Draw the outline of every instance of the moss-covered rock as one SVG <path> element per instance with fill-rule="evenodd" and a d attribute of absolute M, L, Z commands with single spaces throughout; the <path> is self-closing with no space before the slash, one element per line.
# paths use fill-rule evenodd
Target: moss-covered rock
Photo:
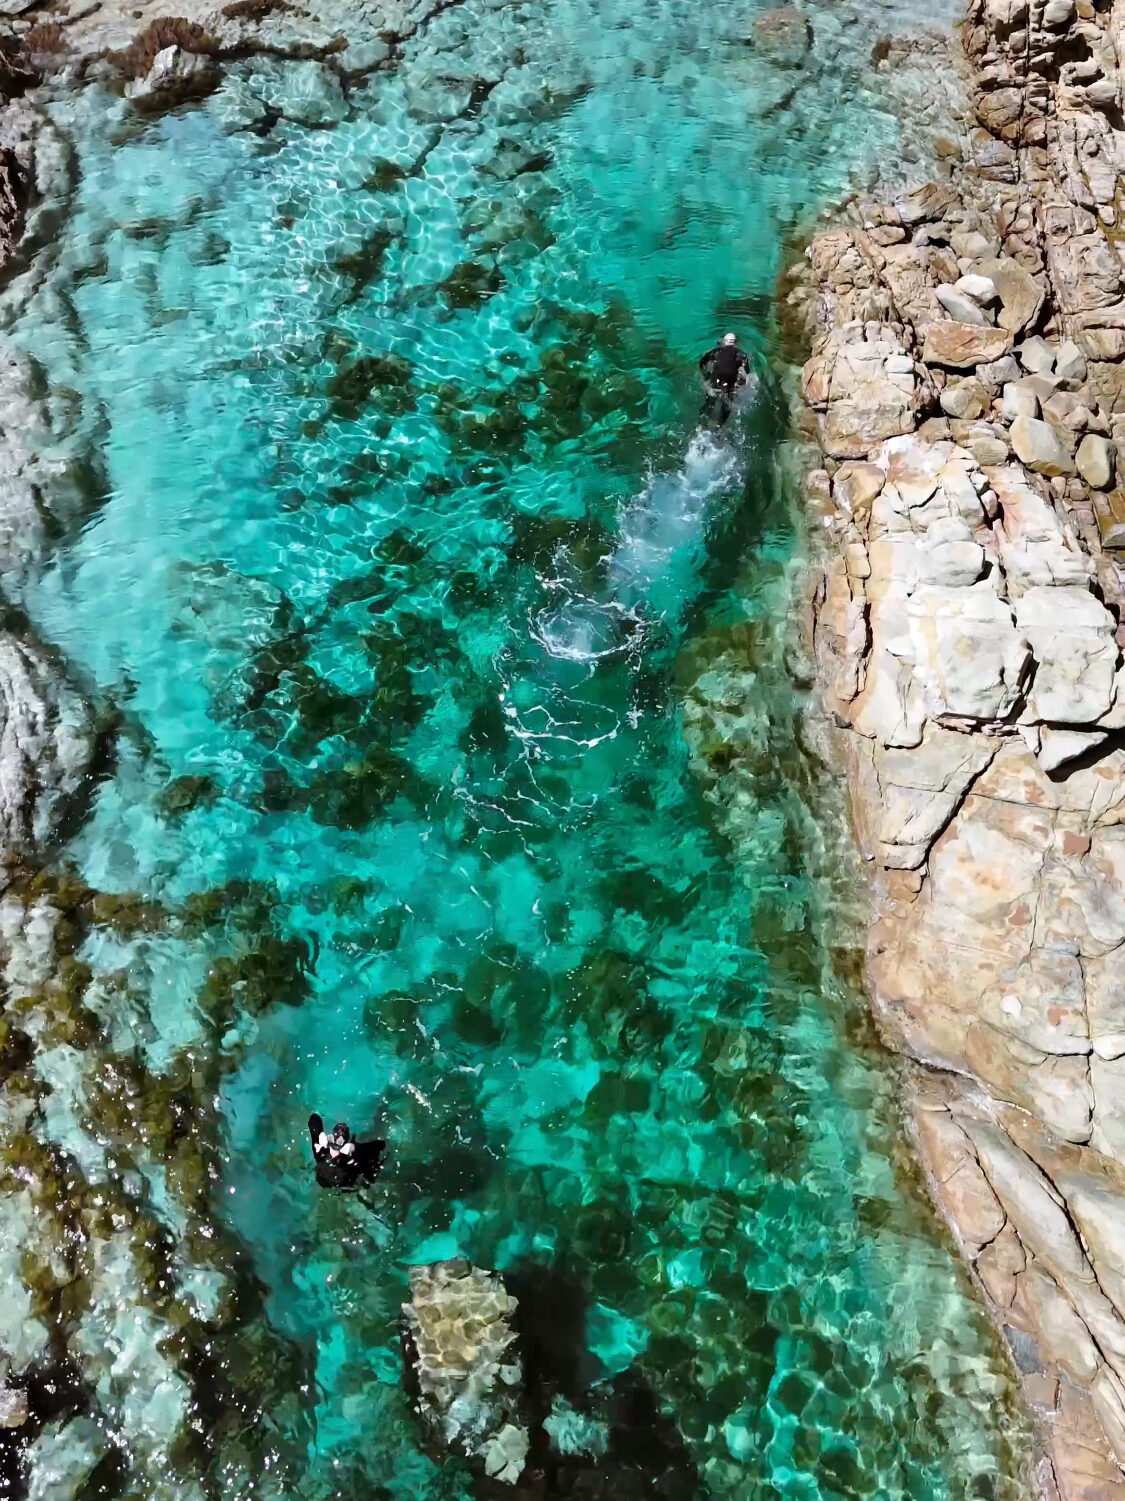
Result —
<path fill-rule="evenodd" d="M 186 775 L 175 778 L 157 795 L 156 807 L 169 820 L 179 819 L 197 807 L 210 805 L 218 798 L 220 790 L 214 778 L 209 775 Z"/>

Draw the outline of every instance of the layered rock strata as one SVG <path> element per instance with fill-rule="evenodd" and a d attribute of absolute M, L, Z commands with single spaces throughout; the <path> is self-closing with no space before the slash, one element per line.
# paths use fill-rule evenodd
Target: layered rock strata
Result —
<path fill-rule="evenodd" d="M 856 834 L 873 876 L 867 971 L 871 1000 L 887 1040 L 911 1060 L 909 1102 L 931 1185 L 1006 1332 L 1030 1402 L 1045 1422 L 1044 1492 L 1067 1500 L 1125 1495 L 1125 660 L 1125 574 L 1116 548 L 1125 541 L 1125 493 L 1117 474 L 1125 429 L 1125 265 L 1120 252 L 1121 172 L 1125 159 L 1120 66 L 1125 10 L 1088 0 L 973 0 L 963 38 L 974 71 L 971 114 L 952 176 L 894 203 L 866 203 L 812 245 L 788 304 L 816 335 L 802 383 L 807 423 L 824 456 L 807 489 L 831 542 L 815 599 L 815 644 L 821 687 L 851 792 Z"/>

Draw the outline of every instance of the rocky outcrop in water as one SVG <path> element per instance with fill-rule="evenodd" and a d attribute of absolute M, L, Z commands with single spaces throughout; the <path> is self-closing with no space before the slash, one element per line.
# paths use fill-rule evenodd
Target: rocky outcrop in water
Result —
<path fill-rule="evenodd" d="M 1117 481 L 1117 449 L 1125 439 L 1125 273 L 1118 246 L 1119 184 L 1125 157 L 1119 60 L 1125 36 L 1120 10 L 1086 0 L 973 0 L 963 35 L 976 74 L 960 164 L 950 179 L 892 203 L 870 203 L 814 243 L 788 305 L 817 332 L 802 391 L 824 462 L 807 487 L 830 544 L 815 604 L 815 642 L 824 703 L 839 734 L 859 842 L 873 874 L 867 969 L 872 1004 L 887 1040 L 916 1063 L 909 1095 L 919 1143 L 935 1191 L 1007 1335 L 1030 1402 L 1046 1423 L 1045 1493 L 1070 1498 L 1125 1494 L 1125 1016 L 1120 968 L 1125 945 L 1125 574 L 1114 549 L 1124 540 L 1125 492 Z"/>
<path fill-rule="evenodd" d="M 89 793 L 91 768 L 97 744 L 97 728 L 91 705 L 66 677 L 59 661 L 29 636 L 0 631 L 0 837 L 5 851 L 32 854 L 47 848 L 65 820 Z"/>
<path fill-rule="evenodd" d="M 519 1414 L 523 1367 L 515 1348 L 517 1336 L 512 1320 L 518 1305 L 499 1276 L 457 1261 L 410 1268 L 411 1301 L 402 1307 L 408 1363 L 417 1386 L 417 1411 L 433 1437 L 439 1443 L 480 1462 L 488 1475 L 514 1484 L 522 1473 L 528 1449 L 528 1436 Z"/>

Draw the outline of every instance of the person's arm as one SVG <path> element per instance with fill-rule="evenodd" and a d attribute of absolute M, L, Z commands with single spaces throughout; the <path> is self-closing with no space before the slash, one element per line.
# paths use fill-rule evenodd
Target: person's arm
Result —
<path fill-rule="evenodd" d="M 750 363 L 748 355 L 745 351 L 740 352 L 739 367 L 741 376 L 745 378 L 749 376 L 750 370 Z"/>
<path fill-rule="evenodd" d="M 318 1149 L 319 1138 L 324 1134 L 323 1121 L 319 1114 L 314 1113 L 309 1116 L 308 1126 L 313 1150 L 315 1155 Z"/>
<path fill-rule="evenodd" d="M 699 368 L 702 373 L 708 374 L 714 363 L 715 357 L 715 350 L 712 349 L 705 352 L 699 361 Z"/>

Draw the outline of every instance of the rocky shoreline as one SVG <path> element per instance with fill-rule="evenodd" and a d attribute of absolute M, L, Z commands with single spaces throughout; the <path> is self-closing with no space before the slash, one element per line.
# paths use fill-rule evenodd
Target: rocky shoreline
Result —
<path fill-rule="evenodd" d="M 1125 993 L 1119 970 L 1125 935 L 1125 616 L 1125 489 L 1116 473 L 1125 432 L 1125 275 L 1120 252 L 1121 175 L 1125 162 L 1121 77 L 1125 9 L 1101 0 L 973 0 L 962 35 L 972 73 L 971 118 L 949 160 L 948 178 L 894 202 L 854 203 L 840 224 L 818 237 L 786 287 L 787 311 L 816 341 L 802 378 L 805 425 L 823 456 L 807 480 L 807 500 L 826 537 L 812 612 L 826 754 L 848 782 L 856 835 L 872 878 L 866 980 L 884 1039 L 908 1060 L 908 1107 L 932 1188 L 1006 1338 L 1047 1445 L 1038 1474 L 1043 1494 L 1067 1500 L 1125 1494 Z"/>

